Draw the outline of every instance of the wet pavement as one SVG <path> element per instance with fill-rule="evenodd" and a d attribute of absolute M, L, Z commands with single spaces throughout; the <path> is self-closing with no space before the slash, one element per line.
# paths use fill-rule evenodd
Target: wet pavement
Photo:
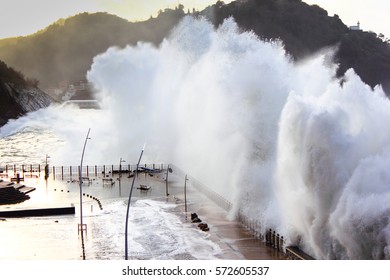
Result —
<path fill-rule="evenodd" d="M 144 211 L 142 207 L 135 205 L 137 201 L 153 201 L 166 204 L 162 210 L 177 216 L 181 222 L 181 226 L 172 219 L 177 232 L 184 228 L 183 235 L 190 234 L 188 240 L 179 234 L 174 236 L 189 248 L 181 253 L 181 249 L 177 248 L 177 252 L 163 256 L 158 256 L 158 251 L 154 252 L 154 246 L 161 246 L 154 241 L 159 239 L 164 240 L 164 234 L 172 235 L 172 231 L 164 229 L 157 235 L 151 244 L 142 244 L 143 240 L 133 246 L 143 246 L 148 249 L 150 253 L 134 252 L 134 258 L 142 258 L 205 259 L 209 258 L 235 260 L 271 260 L 286 259 L 283 254 L 266 245 L 238 222 L 228 218 L 228 212 L 189 185 L 187 189 L 187 214 L 185 208 L 183 180 L 180 176 L 169 175 L 169 191 L 170 195 L 166 198 L 166 185 L 164 172 L 152 176 L 145 174 L 140 174 L 134 187 L 132 204 L 136 207 L 133 211 Z M 104 183 L 105 176 L 91 177 L 91 183 L 83 185 L 83 207 L 85 215 L 85 220 L 88 224 L 87 253 L 91 259 L 122 259 L 122 250 L 123 226 L 118 224 L 124 221 L 123 213 L 132 181 L 126 174 L 121 175 L 115 174 L 110 176 L 114 184 L 108 185 Z M 77 212 L 75 216 L 50 217 L 37 219 L 13 220 L 4 228 L 3 234 L 18 235 L 18 239 L 10 240 L 14 247 L 19 246 L 20 254 L 12 250 L 12 245 L 8 248 L 11 259 L 32 259 L 36 258 L 49 259 L 78 259 L 80 252 L 77 236 L 74 232 L 79 218 Z M 31 199 L 24 203 L 0 207 L 4 209 L 17 209 L 43 207 L 50 205 L 67 205 L 74 203 L 77 211 L 79 199 L 79 186 L 77 179 L 51 180 L 47 182 L 41 178 L 25 182 L 38 189 L 31 193 Z M 190 215 L 193 211 L 197 213 L 201 221 L 208 224 L 209 231 L 204 232 L 199 229 L 197 224 L 191 222 Z M 133 221 L 140 228 L 145 227 L 145 232 L 149 229 L 144 223 L 150 218 L 147 213 L 143 220 L 133 216 Z M 25 224 L 30 226 L 32 230 L 30 234 L 31 240 L 21 240 L 25 235 Z M 68 248 L 65 256 L 57 255 L 56 250 L 51 251 L 55 246 L 62 249 Z M 137 189 L 140 184 L 152 187 L 149 191 Z M 102 202 L 104 210 L 99 209 L 95 198 Z M 24 247 L 32 247 L 29 252 L 23 253 Z M 169 250 L 165 247 L 160 249 L 165 255 Z M 160 230 L 160 224 L 156 222 L 156 230 Z M 214 246 L 207 242 L 217 245 L 219 249 L 215 251 Z M 1 258 L 7 258 L 6 249 Z M 48 245 L 46 240 L 51 240 L 52 247 Z M 200 248 L 204 245 L 211 248 L 207 249 Z M 33 243 L 42 244 L 34 247 Z M 112 226 L 107 229 L 107 223 Z M 191 246 L 191 237 L 194 242 Z M 142 238 L 142 232 L 138 235 Z M 205 252 L 197 252 L 193 250 L 197 250 Z M 156 221 L 149 219 L 152 223 Z"/>

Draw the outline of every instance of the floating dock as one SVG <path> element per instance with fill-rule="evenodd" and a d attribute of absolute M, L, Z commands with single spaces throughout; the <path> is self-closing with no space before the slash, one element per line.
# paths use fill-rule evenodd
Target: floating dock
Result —
<path fill-rule="evenodd" d="M 27 217 L 48 216 L 69 215 L 74 215 L 75 213 L 75 207 L 72 203 L 71 206 L 67 207 L 46 208 L 32 209 L 21 209 L 5 211 L 0 211 L 0 217 L 5 218 L 14 218 Z"/>

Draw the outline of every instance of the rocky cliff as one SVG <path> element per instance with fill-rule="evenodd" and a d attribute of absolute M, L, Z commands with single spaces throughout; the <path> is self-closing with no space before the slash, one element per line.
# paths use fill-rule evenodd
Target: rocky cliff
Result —
<path fill-rule="evenodd" d="M 3 126 L 10 119 L 17 118 L 29 112 L 37 110 L 41 108 L 49 106 L 53 102 L 52 98 L 39 89 L 38 87 L 25 79 L 21 73 L 16 72 L 12 69 L 8 67 L 4 63 L 0 61 L 0 126 Z"/>

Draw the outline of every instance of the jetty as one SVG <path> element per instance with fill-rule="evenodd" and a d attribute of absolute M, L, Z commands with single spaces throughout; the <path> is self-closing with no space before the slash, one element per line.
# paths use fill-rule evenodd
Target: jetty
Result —
<path fill-rule="evenodd" d="M 20 203 L 24 201 L 29 199 L 31 197 L 27 194 L 35 190 L 35 188 L 26 186 L 26 185 L 21 184 L 13 182 L 5 181 L 1 179 L 0 180 L 0 205 L 13 204 Z"/>

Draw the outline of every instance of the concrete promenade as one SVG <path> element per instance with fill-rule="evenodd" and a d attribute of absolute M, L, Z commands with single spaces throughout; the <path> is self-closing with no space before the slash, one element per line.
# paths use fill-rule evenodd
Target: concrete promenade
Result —
<path fill-rule="evenodd" d="M 239 222 L 230 220 L 227 217 L 226 211 L 209 201 L 205 201 L 191 206 L 201 219 L 204 222 L 208 224 L 210 229 L 210 239 L 221 247 L 223 251 L 218 257 L 222 259 L 245 260 L 277 260 L 286 259 L 285 255 L 268 246 L 261 240 L 257 238 L 248 230 L 243 227 Z"/>
<path fill-rule="evenodd" d="M 210 229 L 207 233 L 210 235 L 209 239 L 218 244 L 222 251 L 217 257 L 220 259 L 239 260 L 287 260 L 286 255 L 265 244 L 265 242 L 257 237 L 237 221 L 228 218 L 228 212 L 219 206 L 202 194 L 192 188 L 188 188 L 187 193 L 187 197 L 188 205 L 186 214 L 185 210 L 183 193 L 174 197 L 180 204 L 179 208 L 183 217 L 183 222 L 191 223 L 191 213 L 196 213 L 203 223 L 207 223 Z M 194 228 L 198 228 L 197 223 L 193 223 Z"/>
<path fill-rule="evenodd" d="M 207 223 L 210 230 L 205 233 L 209 239 L 220 247 L 221 252 L 214 257 L 219 259 L 236 260 L 282 260 L 287 258 L 284 254 L 266 245 L 263 241 L 259 239 L 237 221 L 228 219 L 226 211 L 204 195 L 192 187 L 187 187 L 187 214 L 185 211 L 183 182 L 181 176 L 176 177 L 172 175 L 169 180 L 169 195 L 167 199 L 168 203 L 176 203 L 175 214 L 179 216 L 183 223 L 187 223 L 194 227 L 195 230 L 201 231 L 196 223 L 191 223 L 190 213 L 196 213 L 203 223 Z M 126 197 L 133 178 L 128 178 L 127 174 L 122 174 L 121 179 L 122 185 L 118 180 L 120 175 L 113 172 L 106 176 L 102 178 L 101 173 L 97 177 L 91 176 L 90 178 L 92 183 L 86 185 L 84 191 L 93 194 L 102 199 L 104 204 L 104 199 L 109 199 L 113 197 Z M 56 201 L 77 203 L 78 183 L 68 179 L 63 180 L 56 178 L 44 186 L 44 181 L 35 181 L 39 186 L 34 197 L 27 204 L 34 204 L 35 199 L 39 199 L 43 197 Z M 136 188 L 140 184 L 148 185 L 152 188 L 150 192 L 144 194 L 139 190 L 135 190 L 135 195 L 139 195 L 138 200 L 143 198 L 161 200 L 165 195 L 165 173 L 157 173 L 152 175 L 140 174 L 138 178 Z M 85 208 L 87 209 L 96 203 L 86 196 L 83 204 L 86 203 Z M 107 178 L 111 179 L 115 184 L 104 185 Z M 11 208 L 24 208 L 24 203 Z M 77 176 L 72 177 L 77 180 Z"/>

